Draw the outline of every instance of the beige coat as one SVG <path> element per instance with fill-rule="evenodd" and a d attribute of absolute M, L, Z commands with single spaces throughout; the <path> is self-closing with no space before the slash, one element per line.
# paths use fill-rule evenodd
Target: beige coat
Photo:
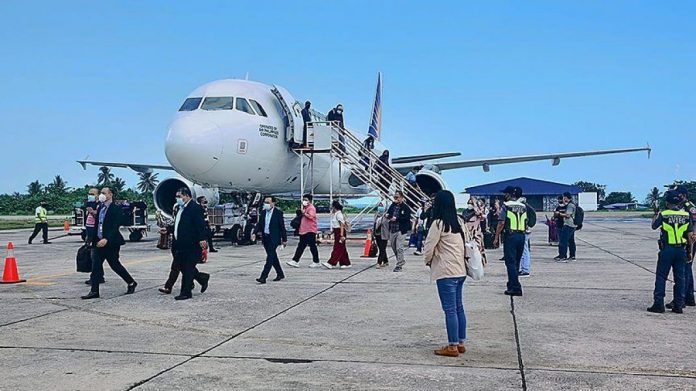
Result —
<path fill-rule="evenodd" d="M 460 233 L 443 232 L 443 226 L 440 220 L 435 220 L 432 224 L 427 236 L 424 247 L 424 256 L 426 265 L 431 265 L 431 276 L 432 280 L 436 280 L 444 278 L 462 277 L 466 276 L 466 267 L 465 262 L 466 250 Z M 464 228 L 464 222 L 459 218 L 460 225 Z"/>

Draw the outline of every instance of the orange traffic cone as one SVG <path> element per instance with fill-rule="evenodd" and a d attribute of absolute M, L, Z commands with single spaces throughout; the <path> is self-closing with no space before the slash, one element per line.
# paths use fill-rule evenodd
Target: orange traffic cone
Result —
<path fill-rule="evenodd" d="M 0 281 L 1 284 L 8 284 L 26 282 L 26 280 L 18 278 L 19 276 L 15 257 L 14 256 L 14 250 L 13 243 L 9 241 L 7 248 L 7 256 L 5 262 L 3 277 Z"/>
<path fill-rule="evenodd" d="M 361 257 L 369 257 L 370 253 L 370 249 L 372 244 L 372 229 L 368 229 L 367 231 L 367 235 L 363 254 Z"/>

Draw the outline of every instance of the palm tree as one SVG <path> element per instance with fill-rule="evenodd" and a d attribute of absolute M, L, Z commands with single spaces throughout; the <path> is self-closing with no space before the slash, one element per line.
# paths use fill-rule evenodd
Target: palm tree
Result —
<path fill-rule="evenodd" d="M 44 189 L 44 186 L 37 180 L 35 181 L 30 183 L 27 187 L 29 196 L 34 196 L 38 195 L 42 193 Z"/>
<path fill-rule="evenodd" d="M 157 177 L 158 175 L 156 172 L 155 174 L 149 173 L 138 173 L 140 180 L 137 186 L 138 190 L 142 193 L 148 193 L 153 192 L 157 185 L 159 181 Z"/>
<path fill-rule="evenodd" d="M 660 191 L 657 187 L 653 187 L 653 188 L 650 192 L 646 197 L 646 200 L 645 200 L 648 205 L 655 206 L 659 205 L 659 201 L 661 196 L 661 192 Z"/>
<path fill-rule="evenodd" d="M 64 195 L 69 189 L 67 186 L 67 182 L 63 180 L 63 178 L 59 175 L 55 175 L 53 182 L 46 187 L 47 191 L 53 194 Z"/>
<path fill-rule="evenodd" d="M 110 168 L 105 166 L 103 166 L 99 168 L 98 181 L 97 185 L 102 185 L 106 186 L 111 184 L 114 179 L 114 174 L 112 173 Z"/>
<path fill-rule="evenodd" d="M 126 184 L 124 180 L 120 177 L 116 177 L 111 181 L 110 185 L 109 183 L 110 188 L 115 195 L 117 195 L 122 192 L 125 188 Z"/>

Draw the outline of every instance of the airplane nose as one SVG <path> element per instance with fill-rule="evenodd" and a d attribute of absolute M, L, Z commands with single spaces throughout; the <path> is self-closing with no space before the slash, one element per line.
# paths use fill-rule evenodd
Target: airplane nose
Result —
<path fill-rule="evenodd" d="M 168 160 L 177 171 L 192 177 L 206 172 L 213 168 L 222 154 L 222 134 L 218 126 L 211 121 L 191 116 L 176 119 L 170 124 L 165 149 L 165 153 Z"/>

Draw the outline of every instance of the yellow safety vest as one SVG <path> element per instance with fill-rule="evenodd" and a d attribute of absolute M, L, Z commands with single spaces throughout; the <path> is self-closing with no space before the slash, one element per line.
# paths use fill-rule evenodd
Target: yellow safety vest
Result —
<path fill-rule="evenodd" d="M 525 204 L 515 201 L 504 202 L 506 209 L 506 226 L 510 232 L 522 232 L 526 231 L 527 227 L 527 209 Z"/>
<path fill-rule="evenodd" d="M 35 222 L 38 223 L 46 223 L 47 221 L 47 213 L 46 209 L 42 207 L 38 207 L 35 214 Z"/>
<path fill-rule="evenodd" d="M 687 240 L 685 234 L 688 228 L 690 221 L 690 217 L 688 212 L 681 210 L 676 211 L 674 210 L 667 210 L 662 212 L 661 211 L 662 220 L 662 224 L 661 228 L 664 236 L 665 243 L 669 245 L 683 245 L 687 243 Z"/>

